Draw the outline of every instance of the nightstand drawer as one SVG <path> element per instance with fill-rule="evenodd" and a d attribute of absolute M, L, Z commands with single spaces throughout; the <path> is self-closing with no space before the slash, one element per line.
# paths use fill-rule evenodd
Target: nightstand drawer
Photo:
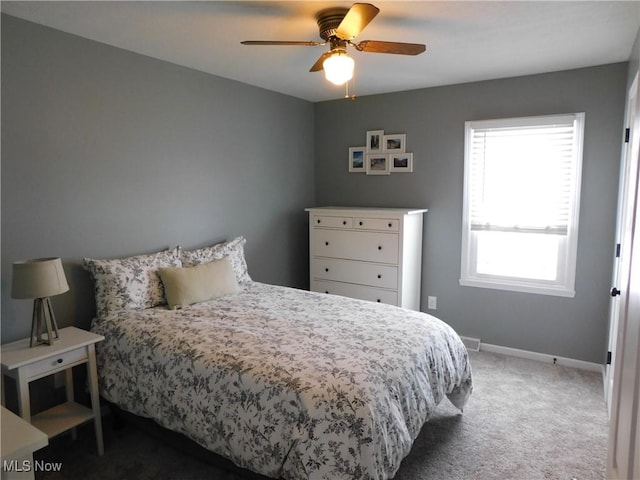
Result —
<path fill-rule="evenodd" d="M 86 347 L 78 348 L 77 349 L 55 355 L 24 367 L 24 370 L 29 378 L 48 375 L 53 372 L 59 370 L 63 370 L 74 364 L 81 363 L 88 360 L 87 359 Z"/>

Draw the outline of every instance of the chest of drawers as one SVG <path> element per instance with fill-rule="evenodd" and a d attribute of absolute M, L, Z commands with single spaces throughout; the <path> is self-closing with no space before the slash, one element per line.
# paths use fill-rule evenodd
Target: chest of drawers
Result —
<path fill-rule="evenodd" d="M 420 310 L 420 298 L 423 216 L 427 209 L 330 207 L 306 208 L 309 213 L 310 245 L 310 290 L 390 304 L 414 310 Z"/>

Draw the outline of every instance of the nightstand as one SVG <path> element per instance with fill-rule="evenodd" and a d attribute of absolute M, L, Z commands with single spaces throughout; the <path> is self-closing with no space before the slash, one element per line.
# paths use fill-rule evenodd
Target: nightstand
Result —
<path fill-rule="evenodd" d="M 0 447 L 2 464 L 2 480 L 35 479 L 34 472 L 33 452 L 48 445 L 48 436 L 5 408 L 1 407 L 0 419 L 2 426 Z"/>
<path fill-rule="evenodd" d="M 103 455 L 104 449 L 103 444 L 95 349 L 95 344 L 104 340 L 104 337 L 75 327 L 69 327 L 58 330 L 60 337 L 51 345 L 41 345 L 29 348 L 29 338 L 1 346 L 2 386 L 2 404 L 5 405 L 5 375 L 15 379 L 18 391 L 19 414 L 23 419 L 32 424 L 51 438 L 91 420 L 94 422 L 98 455 Z M 30 406 L 29 383 L 33 381 L 63 371 L 66 378 L 65 386 L 67 402 L 32 416 Z M 88 382 L 92 408 L 90 409 L 74 401 L 72 367 L 87 363 Z"/>

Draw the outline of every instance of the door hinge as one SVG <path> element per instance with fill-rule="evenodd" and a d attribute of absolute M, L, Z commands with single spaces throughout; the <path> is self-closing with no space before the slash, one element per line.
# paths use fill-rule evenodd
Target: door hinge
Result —
<path fill-rule="evenodd" d="M 612 352 L 608 350 L 606 360 L 606 364 L 609 365 L 612 363 Z"/>
<path fill-rule="evenodd" d="M 624 141 L 625 143 L 629 143 L 630 135 L 630 128 L 626 128 L 625 131 L 625 137 Z"/>
<path fill-rule="evenodd" d="M 619 243 L 617 243 L 616 246 L 615 257 L 618 258 L 620 257 L 621 248 L 621 244 Z"/>

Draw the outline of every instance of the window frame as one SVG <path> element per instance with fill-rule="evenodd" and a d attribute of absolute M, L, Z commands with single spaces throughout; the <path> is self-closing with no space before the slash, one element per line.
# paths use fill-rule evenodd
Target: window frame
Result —
<path fill-rule="evenodd" d="M 582 177 L 583 151 L 585 116 L 584 112 L 577 113 L 471 121 L 465 122 L 463 213 L 462 226 L 461 273 L 459 281 L 461 286 L 466 286 L 565 297 L 575 297 L 575 289 L 581 181 Z M 570 116 L 574 124 L 574 171 L 568 229 L 558 248 L 557 280 L 545 280 L 477 273 L 477 234 L 482 231 L 472 231 L 470 215 L 471 209 L 470 197 L 471 193 L 471 154 L 473 133 L 476 129 L 525 127 L 535 125 L 547 125 L 566 120 Z"/>

